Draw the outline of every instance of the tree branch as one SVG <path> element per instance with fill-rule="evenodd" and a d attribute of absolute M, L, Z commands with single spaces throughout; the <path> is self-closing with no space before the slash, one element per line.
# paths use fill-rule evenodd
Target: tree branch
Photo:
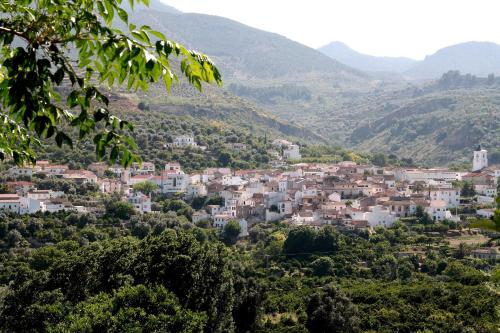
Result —
<path fill-rule="evenodd" d="M 29 39 L 24 33 L 20 32 L 4 27 L 0 27 L 0 32 L 3 32 L 15 35 L 26 40 L 27 41 L 29 41 Z"/>

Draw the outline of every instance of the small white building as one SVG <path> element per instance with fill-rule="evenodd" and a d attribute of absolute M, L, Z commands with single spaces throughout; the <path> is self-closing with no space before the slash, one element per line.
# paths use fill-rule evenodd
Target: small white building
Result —
<path fill-rule="evenodd" d="M 434 189 L 429 190 L 429 196 L 431 201 L 438 200 L 444 201 L 446 203 L 446 207 L 449 208 L 455 208 L 459 206 L 460 204 L 460 192 L 458 189 L 450 188 L 438 188 Z"/>
<path fill-rule="evenodd" d="M 494 209 L 480 209 L 478 210 L 477 210 L 476 214 L 481 217 L 485 218 L 489 218 L 493 217 L 494 213 Z"/>
<path fill-rule="evenodd" d="M 135 192 L 130 194 L 127 198 L 128 202 L 132 204 L 137 211 L 142 214 L 151 212 L 151 201 L 150 197 L 140 192 Z"/>
<path fill-rule="evenodd" d="M 365 213 L 365 218 L 361 220 L 366 220 L 371 227 L 381 226 L 386 227 L 390 227 L 396 222 L 397 218 L 394 214 L 391 214 L 390 210 L 378 205 L 371 207 L 370 211 Z"/>
<path fill-rule="evenodd" d="M 193 146 L 197 146 L 193 136 L 189 135 L 178 135 L 180 136 L 176 136 L 173 140 L 173 144 L 171 144 L 175 147 L 182 147 Z"/>
<path fill-rule="evenodd" d="M 207 196 L 207 194 L 208 194 L 206 185 L 202 184 L 189 184 L 186 189 L 186 196 L 192 198 L 196 197 L 200 197 Z"/>
<path fill-rule="evenodd" d="M 474 187 L 475 192 L 481 195 L 491 197 L 496 197 L 497 195 L 497 188 L 493 186 L 484 184 L 475 184 Z"/>
<path fill-rule="evenodd" d="M 164 170 L 177 171 L 181 171 L 181 165 L 177 162 L 169 162 L 165 164 L 164 169 Z"/>
<path fill-rule="evenodd" d="M 54 198 L 58 198 L 64 196 L 64 192 L 60 191 L 44 190 L 40 190 L 34 189 L 27 192 L 26 195 L 27 198 L 38 200 L 46 200 Z"/>
<path fill-rule="evenodd" d="M 40 201 L 40 210 L 41 212 L 45 212 L 54 213 L 62 211 L 67 211 L 74 210 L 73 206 L 70 202 L 56 198 L 53 199 L 43 200 Z"/>
<path fill-rule="evenodd" d="M 190 177 L 180 170 L 165 170 L 161 172 L 160 182 L 159 185 L 162 193 L 185 193 L 190 182 Z"/>
<path fill-rule="evenodd" d="M 206 211 L 202 210 L 198 211 L 195 211 L 192 215 L 192 222 L 195 223 L 202 221 L 207 221 L 209 220 L 211 216 Z"/>
<path fill-rule="evenodd" d="M 21 200 L 19 196 L 15 194 L 0 194 L 0 211 L 5 211 L 18 214 L 20 213 L 21 204 Z"/>
<path fill-rule="evenodd" d="M 154 175 L 155 173 L 155 166 L 153 163 L 149 162 L 142 162 L 142 164 L 140 164 L 136 162 L 134 162 L 131 167 L 130 170 L 132 175 Z"/>
<path fill-rule="evenodd" d="M 429 206 L 425 208 L 425 210 L 430 216 L 434 221 L 452 220 L 456 220 L 456 218 L 452 215 L 450 211 L 447 207 L 447 203 L 445 201 L 441 200 L 432 200 L 429 205 Z"/>
<path fill-rule="evenodd" d="M 291 144 L 283 150 L 283 158 L 287 160 L 297 160 L 301 159 L 300 148 L 298 145 L 292 144 Z"/>
<path fill-rule="evenodd" d="M 16 166 L 9 169 L 9 175 L 17 177 L 22 176 L 28 177 L 31 178 L 33 174 L 33 167 L 28 166 L 22 167 Z"/>

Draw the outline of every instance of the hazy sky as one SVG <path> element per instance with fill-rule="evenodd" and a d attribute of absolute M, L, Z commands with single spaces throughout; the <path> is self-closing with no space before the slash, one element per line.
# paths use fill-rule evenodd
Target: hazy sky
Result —
<path fill-rule="evenodd" d="M 332 41 L 342 41 L 358 51 L 374 55 L 405 56 L 420 59 L 442 47 L 466 41 L 490 41 L 500 43 L 500 0 L 342 0 L 245 0 L 161 0 L 184 12 L 196 12 L 223 16 L 260 29 L 277 33 L 314 48 L 320 47 Z"/>

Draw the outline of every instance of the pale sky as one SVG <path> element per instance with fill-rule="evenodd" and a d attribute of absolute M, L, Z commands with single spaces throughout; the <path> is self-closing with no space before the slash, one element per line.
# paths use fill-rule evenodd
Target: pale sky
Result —
<path fill-rule="evenodd" d="M 420 59 L 443 47 L 467 41 L 488 41 L 500 43 L 500 0 L 306 0 L 187 0 L 161 0 L 184 12 L 195 12 L 223 16 L 262 30 L 278 33 L 310 47 L 317 48 L 333 41 L 342 41 L 357 51 L 378 56 L 404 56 Z"/>

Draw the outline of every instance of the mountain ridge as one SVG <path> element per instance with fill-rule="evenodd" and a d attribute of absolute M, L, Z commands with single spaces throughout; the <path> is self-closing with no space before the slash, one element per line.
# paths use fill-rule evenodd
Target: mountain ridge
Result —
<path fill-rule="evenodd" d="M 215 60 L 226 80 L 276 80 L 292 82 L 298 79 L 314 81 L 318 79 L 350 82 L 367 81 L 371 80 L 370 76 L 362 71 L 354 69 L 328 57 L 320 52 L 278 34 L 269 32 L 248 26 L 233 20 L 218 16 L 192 13 L 173 14 L 168 12 L 152 9 L 140 9 L 131 13 L 129 21 L 140 24 L 146 24 L 157 30 L 161 31 L 170 38 L 191 48 L 201 50 Z"/>
<path fill-rule="evenodd" d="M 419 61 L 410 58 L 402 57 L 379 57 L 361 53 L 351 48 L 343 42 L 338 41 L 334 41 L 318 49 L 319 51 L 332 58 L 351 67 L 370 72 L 393 72 L 402 73 L 408 70 Z"/>
<path fill-rule="evenodd" d="M 442 74 L 452 70 L 457 70 L 463 73 L 467 73 L 478 76 L 486 76 L 492 73 L 497 75 L 500 74 L 500 45 L 495 43 L 483 41 L 470 41 L 447 46 L 440 49 L 432 54 L 428 55 L 422 60 L 418 60 L 402 57 L 379 57 L 361 53 L 351 48 L 343 42 L 335 41 L 317 49 L 332 58 L 351 67 L 370 72 L 392 72 L 400 74 L 409 79 L 438 79 Z"/>

